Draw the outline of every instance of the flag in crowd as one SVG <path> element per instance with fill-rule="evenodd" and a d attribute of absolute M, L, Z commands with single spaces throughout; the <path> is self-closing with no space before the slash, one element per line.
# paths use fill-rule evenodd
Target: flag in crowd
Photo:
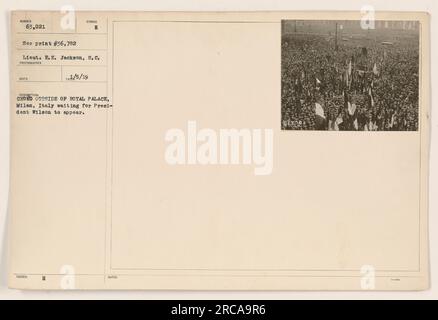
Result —
<path fill-rule="evenodd" d="M 418 46 L 413 46 L 411 42 L 387 43 L 372 41 L 339 44 L 335 47 L 331 41 L 323 41 L 324 36 L 311 34 L 294 34 L 284 36 L 282 42 L 282 129 L 303 130 L 337 130 L 386 131 L 390 130 L 411 131 L 418 129 L 418 80 L 419 56 Z"/>

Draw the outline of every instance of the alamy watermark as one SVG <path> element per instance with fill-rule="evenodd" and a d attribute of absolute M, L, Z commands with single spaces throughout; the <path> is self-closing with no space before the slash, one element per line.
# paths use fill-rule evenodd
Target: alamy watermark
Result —
<path fill-rule="evenodd" d="M 61 289 L 66 290 L 72 290 L 76 288 L 75 285 L 75 280 L 76 276 L 75 269 L 72 265 L 63 265 L 60 270 L 60 273 L 62 276 L 60 280 L 60 285 Z"/>
<path fill-rule="evenodd" d="M 254 175 L 271 175 L 273 168 L 273 129 L 247 129 L 249 128 L 237 129 L 233 128 L 214 130 L 210 128 L 203 128 L 198 130 L 196 121 L 187 121 L 187 131 L 177 128 L 172 128 L 166 131 L 164 140 L 168 143 L 165 150 L 165 161 L 171 165 L 250 165 L 254 165 Z"/>
<path fill-rule="evenodd" d="M 360 279 L 360 283 L 362 291 L 363 290 L 375 290 L 375 283 L 376 277 L 375 270 L 374 266 L 370 265 L 363 265 L 361 268 L 360 272 L 362 276 Z"/>

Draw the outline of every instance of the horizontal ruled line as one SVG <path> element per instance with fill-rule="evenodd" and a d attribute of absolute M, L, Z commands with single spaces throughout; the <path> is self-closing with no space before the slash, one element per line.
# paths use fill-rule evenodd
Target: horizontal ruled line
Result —
<path fill-rule="evenodd" d="M 31 83 L 107 83 L 107 81 L 53 81 L 35 80 L 18 80 L 16 82 L 26 83 L 25 82 Z"/>
<path fill-rule="evenodd" d="M 16 50 L 24 50 L 33 51 L 35 50 L 40 51 L 53 50 L 57 50 L 62 51 L 60 50 L 67 51 L 73 50 L 78 51 L 107 51 L 107 49 L 88 49 L 70 48 L 16 48 Z"/>
<path fill-rule="evenodd" d="M 75 65 L 63 65 L 65 64 L 59 65 L 52 65 L 34 64 L 18 64 L 17 67 L 31 67 L 35 66 L 44 67 L 107 67 L 107 65 L 79 65 L 81 64 Z"/>
<path fill-rule="evenodd" d="M 60 35 L 107 35 L 107 33 L 80 33 L 76 32 L 68 33 L 63 33 L 45 32 L 17 32 L 17 34 L 35 35 L 47 35 L 51 34 Z"/>

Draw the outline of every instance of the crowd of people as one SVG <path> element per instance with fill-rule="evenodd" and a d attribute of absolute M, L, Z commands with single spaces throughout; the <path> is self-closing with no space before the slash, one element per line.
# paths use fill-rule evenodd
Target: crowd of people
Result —
<path fill-rule="evenodd" d="M 344 39 L 335 42 L 332 38 L 320 35 L 304 34 L 290 34 L 282 36 L 282 129 L 301 130 L 401 131 L 414 131 L 418 129 L 419 97 L 419 54 L 418 45 L 413 41 L 388 42 L 364 39 L 360 41 Z"/>

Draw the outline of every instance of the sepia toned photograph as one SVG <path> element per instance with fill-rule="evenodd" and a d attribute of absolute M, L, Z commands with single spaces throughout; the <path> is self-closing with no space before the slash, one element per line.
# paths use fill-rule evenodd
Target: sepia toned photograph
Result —
<path fill-rule="evenodd" d="M 136 295 L 145 289 L 152 299 L 155 292 L 216 292 L 220 294 L 284 292 L 285 296 L 298 292 L 352 297 L 356 291 L 372 299 L 372 291 L 401 291 L 413 297 L 430 296 L 429 288 L 438 288 L 429 259 L 429 232 L 438 224 L 429 225 L 429 164 L 438 163 L 430 151 L 432 127 L 437 127 L 431 111 L 432 65 L 430 14 L 422 11 L 386 12 L 368 6 L 355 11 L 311 11 L 259 11 L 217 12 L 147 11 L 17 10 L 5 15 L 5 53 L 3 79 L 7 99 L 2 103 L 7 137 L 3 163 L 12 165 L 1 173 L 5 188 L 3 219 L 8 224 L 0 232 L 4 245 L 0 296 L 28 296 L 51 290 L 50 297 L 78 297 L 80 290 L 108 298 L 120 291 Z M 176 304 L 171 310 L 167 303 L 166 318 L 182 315 L 207 316 L 214 311 Z M 245 309 L 247 315 L 273 316 L 271 310 L 256 303 Z"/>
<path fill-rule="evenodd" d="M 286 130 L 372 131 L 417 131 L 419 124 L 419 21 L 374 21 L 371 25 L 359 20 L 282 20 L 281 59 L 281 129 Z"/>

